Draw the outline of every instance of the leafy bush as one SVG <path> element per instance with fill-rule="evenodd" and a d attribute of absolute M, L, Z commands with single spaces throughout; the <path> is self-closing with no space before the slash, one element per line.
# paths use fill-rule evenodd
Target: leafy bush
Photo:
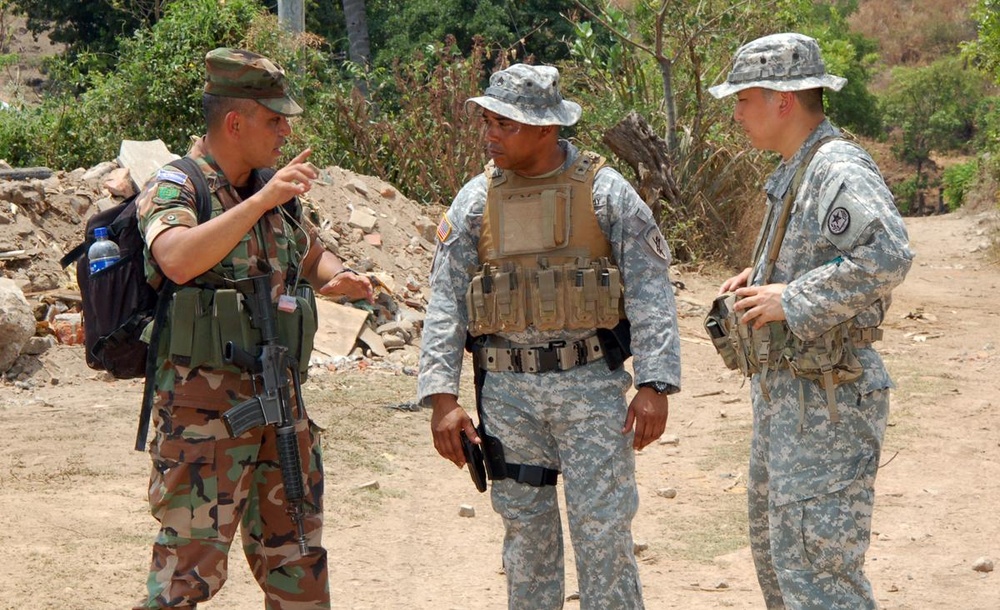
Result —
<path fill-rule="evenodd" d="M 891 186 L 896 205 L 902 215 L 908 215 L 915 207 L 918 195 L 923 187 L 919 178 L 914 176 Z"/>
<path fill-rule="evenodd" d="M 949 210 L 953 211 L 959 208 L 964 203 L 966 195 L 975 185 L 979 171 L 979 163 L 975 159 L 965 163 L 951 166 L 944 170 L 942 181 L 943 185 L 943 195 Z"/>
<path fill-rule="evenodd" d="M 176 0 L 168 6 L 165 17 L 152 28 L 137 31 L 135 35 L 121 42 L 121 57 L 116 71 L 107 74 L 91 71 L 86 78 L 87 90 L 76 97 L 70 90 L 48 97 L 40 107 L 20 111 L 21 125 L 0 122 L 0 151 L 17 163 L 47 165 L 60 168 L 90 165 L 99 160 L 114 158 L 123 139 L 145 140 L 161 138 L 174 152 L 187 151 L 190 136 L 203 130 L 201 94 L 204 77 L 204 56 L 207 51 L 220 46 L 239 46 L 252 21 L 263 11 L 256 0 L 233 0 L 223 3 L 212 0 Z M 76 74 L 72 59 L 63 60 L 62 74 Z"/>
<path fill-rule="evenodd" d="M 320 162 L 333 163 L 359 173 L 375 175 L 395 185 L 411 199 L 433 203 L 450 201 L 466 180 L 481 171 L 486 160 L 477 121 L 465 112 L 465 100 L 481 93 L 485 52 L 482 42 L 477 42 L 468 58 L 459 53 L 453 38 L 440 45 L 433 45 L 407 62 L 398 62 L 389 69 L 377 69 L 369 75 L 369 100 L 362 99 L 347 81 L 336 83 L 319 93 L 301 124 L 297 126 L 298 138 L 313 148 Z"/>

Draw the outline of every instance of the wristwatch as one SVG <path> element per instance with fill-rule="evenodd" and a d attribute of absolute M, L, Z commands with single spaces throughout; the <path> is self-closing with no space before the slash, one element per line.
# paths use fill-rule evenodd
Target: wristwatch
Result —
<path fill-rule="evenodd" d="M 648 387 L 654 390 L 658 394 L 664 394 L 668 392 L 673 387 L 672 385 L 662 381 L 648 381 L 650 382 L 645 382 L 638 385 L 639 388 Z"/>

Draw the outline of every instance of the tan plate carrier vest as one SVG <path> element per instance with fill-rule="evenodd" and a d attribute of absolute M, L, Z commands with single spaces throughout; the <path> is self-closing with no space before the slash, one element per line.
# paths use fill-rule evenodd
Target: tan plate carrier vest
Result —
<path fill-rule="evenodd" d="M 623 290 L 620 271 L 613 263 L 611 246 L 601 229 L 594 211 L 592 190 L 595 176 L 606 160 L 595 153 L 583 152 L 569 168 L 547 180 L 531 179 L 494 167 L 492 162 L 486 166 L 487 196 L 478 248 L 481 266 L 474 270 L 466 295 L 470 334 L 477 336 L 502 332 L 521 332 L 530 326 L 543 331 L 612 328 L 624 317 Z"/>
<path fill-rule="evenodd" d="M 746 378 L 759 373 L 761 391 L 765 401 L 771 400 L 765 383 L 768 370 L 788 368 L 799 381 L 799 397 L 804 419 L 804 391 L 801 384 L 804 380 L 816 381 L 825 390 L 831 423 L 840 421 L 835 398 L 835 388 L 841 384 L 857 380 L 864 371 L 855 354 L 855 348 L 867 345 L 882 338 L 882 330 L 876 327 L 862 328 L 855 327 L 853 318 L 830 329 L 812 341 L 803 341 L 793 334 L 784 321 L 767 323 L 762 329 L 756 330 L 741 321 L 743 312 L 735 311 L 736 295 L 730 292 L 717 297 L 705 321 L 705 327 L 727 368 L 739 369 Z M 811 160 L 821 146 L 834 138 L 829 137 L 818 140 L 809 151 L 796 172 L 783 202 L 774 238 L 766 260 L 762 284 L 769 283 L 780 250 L 796 195 Z M 768 223 L 765 222 L 755 244 L 753 269 L 761 261 Z"/>

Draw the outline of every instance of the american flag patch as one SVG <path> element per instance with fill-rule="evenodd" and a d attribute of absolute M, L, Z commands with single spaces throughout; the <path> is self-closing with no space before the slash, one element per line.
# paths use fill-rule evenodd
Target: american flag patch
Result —
<path fill-rule="evenodd" d="M 448 219 L 446 214 L 442 214 L 442 219 L 437 228 L 436 234 L 440 242 L 444 242 L 448 237 L 452 230 L 452 225 Z"/>

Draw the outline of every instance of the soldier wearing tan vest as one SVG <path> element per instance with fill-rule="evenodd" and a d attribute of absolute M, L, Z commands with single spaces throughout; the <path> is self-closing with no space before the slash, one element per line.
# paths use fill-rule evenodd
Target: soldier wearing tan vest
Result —
<path fill-rule="evenodd" d="M 439 224 L 437 250 L 431 276 L 432 293 L 425 322 L 418 390 L 421 399 L 433 406 L 432 433 L 437 451 L 460 467 L 481 460 L 492 483 L 492 500 L 506 527 L 502 561 L 507 577 L 510 609 L 561 609 L 565 597 L 562 529 L 555 485 L 562 478 L 583 610 L 644 607 L 631 534 L 631 523 L 638 505 L 633 452 L 656 440 L 666 428 L 669 395 L 680 388 L 679 340 L 674 300 L 669 279 L 669 250 L 650 211 L 626 180 L 595 153 L 583 152 L 559 136 L 559 126 L 575 124 L 581 113 L 579 105 L 560 97 L 556 68 L 518 64 L 494 74 L 484 95 L 467 100 L 467 110 L 481 119 L 490 165 L 463 187 Z M 473 352 L 478 390 L 478 426 L 458 398 L 464 347 Z M 621 363 L 631 349 L 634 377 Z M 629 403 L 625 394 L 634 381 L 638 391 Z M 471 442 L 463 451 L 463 436 Z"/>

